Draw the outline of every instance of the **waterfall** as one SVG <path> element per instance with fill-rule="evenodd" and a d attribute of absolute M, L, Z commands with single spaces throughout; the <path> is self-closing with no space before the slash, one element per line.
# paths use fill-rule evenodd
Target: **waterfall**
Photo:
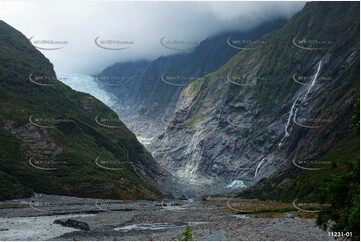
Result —
<path fill-rule="evenodd" d="M 299 100 L 299 98 L 301 94 L 299 94 L 293 104 L 291 108 L 287 122 L 287 124 L 285 126 L 285 134 L 281 140 L 278 146 L 281 146 L 284 139 L 289 136 L 290 132 L 289 134 L 288 129 L 291 124 L 292 118 L 295 112 L 297 112 L 298 108 L 296 105 Z"/>
<path fill-rule="evenodd" d="M 316 73 L 313 78 L 311 83 L 302 101 L 305 101 L 307 97 L 307 96 L 311 90 L 312 88 L 315 84 L 321 68 L 322 61 L 320 61 L 318 65 L 318 67 Z"/>
<path fill-rule="evenodd" d="M 281 146 L 284 139 L 289 136 L 290 132 L 289 134 L 288 130 L 291 124 L 291 120 L 292 121 L 296 120 L 296 116 L 298 111 L 298 103 L 301 92 L 297 97 L 293 104 L 291 108 L 287 122 L 287 123 L 285 126 L 285 134 L 278 145 L 279 146 Z M 319 74 L 321 68 L 322 62 L 321 60 L 318 64 L 318 67 L 316 72 L 309 87 L 308 88 L 306 93 L 301 101 L 301 103 L 306 100 L 307 97 L 312 88 L 315 84 Z"/>
<path fill-rule="evenodd" d="M 259 169 L 263 162 L 264 162 L 265 158 L 263 158 L 257 166 L 257 169 L 256 167 L 254 178 L 257 176 L 258 172 Z"/>

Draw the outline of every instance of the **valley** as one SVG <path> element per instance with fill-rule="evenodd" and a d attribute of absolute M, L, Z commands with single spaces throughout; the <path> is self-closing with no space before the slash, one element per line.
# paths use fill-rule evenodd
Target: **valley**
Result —
<path fill-rule="evenodd" d="M 243 190 L 289 165 L 294 160 L 316 160 L 325 155 L 341 140 L 351 136 L 349 120 L 357 89 L 357 76 L 359 59 L 358 50 L 357 24 L 351 20 L 355 13 L 344 5 L 341 11 L 336 5 L 327 4 L 329 12 L 325 14 L 322 9 L 327 5 L 311 3 L 286 23 L 281 20 L 276 20 L 270 24 L 265 24 L 246 33 L 221 34 L 202 41 L 192 52 L 161 57 L 150 63 L 118 63 L 107 68 L 97 76 L 105 80 L 114 80 L 101 86 L 118 98 L 117 114 L 124 120 L 132 120 L 126 124 L 145 142 L 144 144 L 158 163 L 165 167 L 180 184 L 173 195 L 199 196 L 209 194 L 220 194 L 230 192 L 234 189 Z M 236 47 L 230 43 L 230 35 L 239 39 L 251 38 L 245 45 Z M 343 23 L 328 24 L 334 16 L 343 16 L 346 11 L 350 13 Z M 332 35 L 333 29 L 343 29 L 343 25 L 349 27 L 344 36 Z M 221 50 L 226 51 L 228 60 L 217 58 Z M 127 76 L 137 77 L 125 83 L 117 81 Z M 204 69 L 202 64 L 217 63 Z M 306 41 L 305 38 L 316 38 L 320 41 Z M 320 23 L 316 25 L 305 25 L 309 21 Z M 193 65 L 201 58 L 201 65 Z M 296 175 L 302 170 L 291 172 Z M 217 48 L 207 49 L 210 45 Z M 322 31 L 319 30 L 319 25 L 323 26 Z M 241 184 L 237 188 L 234 184 Z"/>
<path fill-rule="evenodd" d="M 360 71 L 359 2 L 306 2 L 302 8 L 292 14 L 275 14 L 246 28 L 222 28 L 197 41 L 178 41 L 162 35 L 157 42 L 162 50 L 145 59 L 134 57 L 146 49 L 135 47 L 138 41 L 124 41 L 129 47 L 113 48 L 117 41 L 101 41 L 100 35 L 92 41 L 96 60 L 86 72 L 80 71 L 87 63 L 87 52 L 78 51 L 80 41 L 68 51 L 69 71 L 55 71 L 59 67 L 50 62 L 56 54 L 48 56 L 24 34 L 0 19 L 0 240 L 199 240 L 355 240 L 359 240 L 360 119 L 359 115 Z M 78 66 L 71 65 L 71 51 L 85 62 Z M 339 238 L 330 235 L 330 232 L 353 232 L 351 236 Z M 47 49 L 56 53 L 64 47 Z M 181 46 L 192 43 L 192 49 Z"/>

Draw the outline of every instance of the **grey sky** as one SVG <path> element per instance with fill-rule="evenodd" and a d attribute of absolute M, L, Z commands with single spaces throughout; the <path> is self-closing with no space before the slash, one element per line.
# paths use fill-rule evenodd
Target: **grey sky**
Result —
<path fill-rule="evenodd" d="M 200 41 L 211 35 L 228 30 L 248 30 L 268 20 L 281 16 L 289 18 L 297 12 L 301 10 L 306 2 L 149 2 L 90 1 L 81 1 L 0 1 L 0 15 L 3 20 L 23 33 L 29 38 L 33 36 L 33 41 L 40 40 L 67 41 L 67 44 L 59 45 L 40 44 L 37 46 L 46 48 L 57 47 L 64 47 L 57 50 L 40 50 L 53 63 L 56 71 L 73 73 L 94 74 L 100 72 L 106 67 L 115 63 L 143 59 L 151 60 L 163 55 L 175 53 L 178 51 L 165 48 L 159 43 L 162 37 L 168 40 Z M 121 46 L 130 48 L 122 50 L 108 50 L 98 47 L 94 41 L 99 35 L 98 44 L 102 40 L 109 40 L 130 41 L 131 43 L 119 45 L 105 45 L 112 48 Z"/>

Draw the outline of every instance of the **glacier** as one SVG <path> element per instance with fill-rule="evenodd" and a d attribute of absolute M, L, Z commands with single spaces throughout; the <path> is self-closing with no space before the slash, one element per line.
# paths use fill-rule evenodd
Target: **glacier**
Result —
<path fill-rule="evenodd" d="M 118 99 L 113 95 L 105 90 L 95 79 L 95 77 L 88 75 L 81 74 L 63 73 L 56 73 L 57 79 L 74 90 L 90 94 L 101 101 L 113 110 L 115 110 L 115 108 L 118 102 Z"/>

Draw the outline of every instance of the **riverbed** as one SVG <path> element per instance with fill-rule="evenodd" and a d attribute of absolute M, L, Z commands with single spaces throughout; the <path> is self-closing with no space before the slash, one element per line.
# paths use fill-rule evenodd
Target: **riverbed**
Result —
<path fill-rule="evenodd" d="M 256 214 L 239 214 L 228 206 L 226 198 L 218 199 L 217 202 L 191 199 L 177 200 L 167 199 L 156 201 L 128 201 L 70 197 L 51 195 L 38 194 L 31 198 L 0 202 L 0 240 L 7 240 L 137 240 L 172 240 L 184 231 L 186 224 L 190 225 L 194 240 L 333 240 L 327 233 L 316 226 L 314 218 L 297 217 L 297 211 L 281 212 L 273 216 Z"/>

